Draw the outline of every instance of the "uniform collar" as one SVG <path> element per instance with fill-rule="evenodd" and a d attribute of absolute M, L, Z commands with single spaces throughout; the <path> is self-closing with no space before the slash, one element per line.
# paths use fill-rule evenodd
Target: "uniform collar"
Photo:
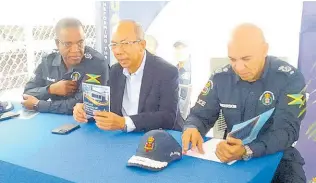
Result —
<path fill-rule="evenodd" d="M 123 69 L 123 73 L 125 76 L 136 75 L 143 73 L 144 68 L 146 60 L 146 55 L 147 55 L 145 50 L 141 65 L 140 66 L 135 73 L 131 74 L 129 72 L 127 68 L 125 68 Z"/>
<path fill-rule="evenodd" d="M 267 75 L 268 72 L 270 68 L 270 62 L 271 62 L 269 57 L 268 55 L 265 59 L 265 62 L 263 74 L 261 75 L 260 79 L 264 79 Z M 236 83 L 242 79 L 233 71 L 235 76 L 234 75 L 235 79 L 235 83 Z"/>
<path fill-rule="evenodd" d="M 58 51 L 52 62 L 52 66 L 60 66 L 61 62 L 62 62 L 62 58 L 60 54 L 59 53 Z"/>

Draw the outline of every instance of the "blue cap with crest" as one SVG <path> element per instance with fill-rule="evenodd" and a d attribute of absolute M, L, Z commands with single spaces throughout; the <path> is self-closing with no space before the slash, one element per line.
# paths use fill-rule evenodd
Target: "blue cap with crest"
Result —
<path fill-rule="evenodd" d="M 163 130 L 151 130 L 144 135 L 141 139 L 135 155 L 131 157 L 128 161 L 128 166 L 135 166 L 154 171 L 158 171 L 163 169 L 167 167 L 171 162 L 178 160 L 182 158 L 182 149 L 179 143 L 174 139 L 172 135 L 167 132 Z"/>

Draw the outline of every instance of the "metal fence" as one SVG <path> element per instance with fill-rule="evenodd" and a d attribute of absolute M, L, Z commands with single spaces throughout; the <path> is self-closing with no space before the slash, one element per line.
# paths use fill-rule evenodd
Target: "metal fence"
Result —
<path fill-rule="evenodd" d="M 0 25 L 0 91 L 8 89 L 15 88 L 23 87 L 29 79 L 30 73 L 32 73 L 40 61 L 43 54 L 48 53 L 56 48 L 54 41 L 54 26 L 31 26 L 7 25 Z M 95 47 L 96 35 L 95 29 L 95 25 L 85 25 L 84 29 L 86 37 L 86 42 L 88 46 Z"/>

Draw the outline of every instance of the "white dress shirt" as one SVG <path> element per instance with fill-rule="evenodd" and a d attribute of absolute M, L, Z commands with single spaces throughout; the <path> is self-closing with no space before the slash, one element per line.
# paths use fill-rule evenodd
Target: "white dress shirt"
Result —
<path fill-rule="evenodd" d="M 131 74 L 129 72 L 126 68 L 123 69 L 123 73 L 126 77 L 126 80 L 124 92 L 122 104 L 122 113 L 125 119 L 126 129 L 127 127 L 127 132 L 131 132 L 132 131 L 136 128 L 134 123 L 130 117 L 128 116 L 138 114 L 138 110 L 140 93 L 141 86 L 146 58 L 146 51 L 145 53 L 142 62 L 140 66 L 136 72 Z"/>

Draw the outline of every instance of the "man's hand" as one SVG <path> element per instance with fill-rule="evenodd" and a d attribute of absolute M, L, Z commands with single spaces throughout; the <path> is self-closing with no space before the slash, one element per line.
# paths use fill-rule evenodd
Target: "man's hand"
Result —
<path fill-rule="evenodd" d="M 88 122 L 86 113 L 85 113 L 84 109 L 84 105 L 81 103 L 77 103 L 74 107 L 73 112 L 73 116 L 76 121 L 81 123 L 85 123 Z"/>
<path fill-rule="evenodd" d="M 228 138 L 224 141 L 220 142 L 217 146 L 216 153 L 217 157 L 222 161 L 220 162 L 230 162 L 234 160 L 240 160 L 245 153 L 246 151 L 240 139 L 236 139 L 231 137 L 226 137 Z"/>
<path fill-rule="evenodd" d="M 36 97 L 29 95 L 24 94 L 23 97 L 23 101 L 20 103 L 24 106 L 23 107 L 29 110 L 34 110 L 34 105 L 36 105 L 40 102 L 39 101 Z"/>
<path fill-rule="evenodd" d="M 74 94 L 77 90 L 77 82 L 75 81 L 66 80 L 63 80 L 59 81 L 50 85 L 48 91 L 51 94 L 61 96 L 68 96 Z"/>
<path fill-rule="evenodd" d="M 99 111 L 94 113 L 94 118 L 96 122 L 97 127 L 103 130 L 123 130 L 125 126 L 125 118 L 120 116 L 116 114 L 111 112 Z"/>
<path fill-rule="evenodd" d="M 204 154 L 204 151 L 202 147 L 203 143 L 203 139 L 201 135 L 197 129 L 195 128 L 188 128 L 183 132 L 182 137 L 182 145 L 183 149 L 182 150 L 184 154 L 189 150 L 189 145 L 191 141 L 192 150 L 194 150 L 198 149 L 199 153 Z"/>

